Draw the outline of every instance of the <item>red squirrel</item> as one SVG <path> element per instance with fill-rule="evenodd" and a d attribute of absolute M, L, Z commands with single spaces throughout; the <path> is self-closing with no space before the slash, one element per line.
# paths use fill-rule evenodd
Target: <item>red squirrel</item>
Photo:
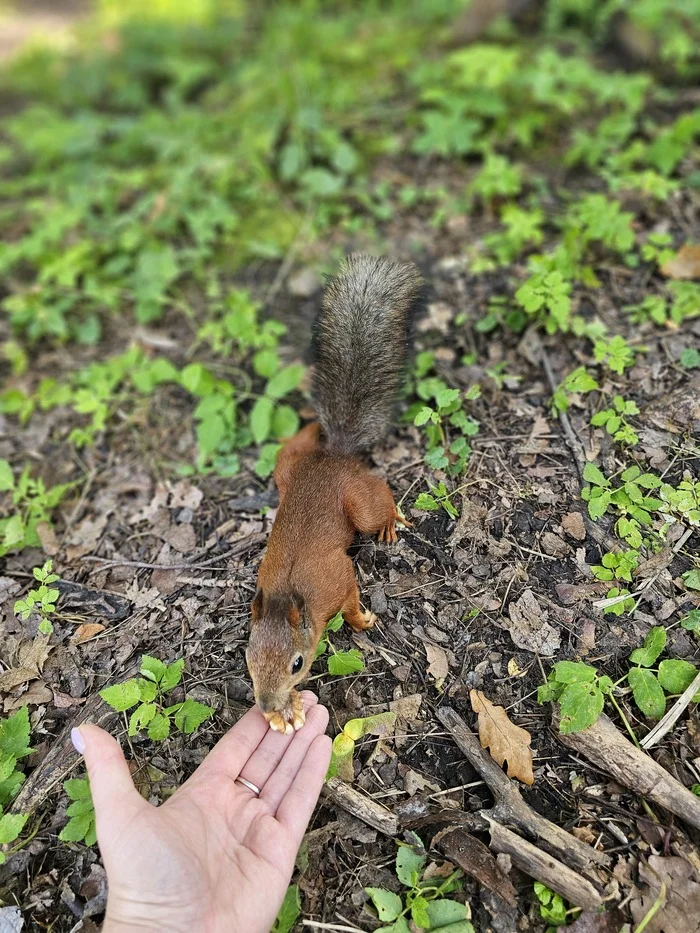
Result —
<path fill-rule="evenodd" d="M 246 660 L 253 682 L 256 702 L 273 730 L 290 734 L 305 724 L 301 696 L 294 688 L 306 677 L 327 622 L 340 610 L 353 631 L 371 628 L 377 618 L 370 612 L 362 610 L 353 565 L 347 552 L 356 532 L 379 535 L 379 541 L 396 541 L 396 523 L 409 524 L 399 513 L 387 483 L 370 472 L 360 455 L 381 441 L 392 424 L 395 404 L 406 372 L 412 316 L 423 284 L 414 264 L 353 253 L 328 284 L 312 336 L 313 359 L 312 397 L 318 421 L 305 427 L 282 447 L 273 476 L 279 493 L 279 505 L 257 581 Z"/>

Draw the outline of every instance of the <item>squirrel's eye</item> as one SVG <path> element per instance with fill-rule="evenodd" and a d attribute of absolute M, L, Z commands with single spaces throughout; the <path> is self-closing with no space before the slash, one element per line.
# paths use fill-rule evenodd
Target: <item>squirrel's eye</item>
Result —
<path fill-rule="evenodd" d="M 294 660 L 292 666 L 291 672 L 294 674 L 298 673 L 302 669 L 303 663 L 303 655 L 298 655 Z"/>

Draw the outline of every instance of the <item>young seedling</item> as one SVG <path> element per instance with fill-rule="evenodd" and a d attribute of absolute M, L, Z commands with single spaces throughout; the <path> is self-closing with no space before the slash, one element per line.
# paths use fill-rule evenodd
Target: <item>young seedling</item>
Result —
<path fill-rule="evenodd" d="M 634 401 L 626 400 L 621 395 L 614 395 L 613 400 L 613 407 L 599 411 L 591 419 L 591 424 L 595 427 L 604 427 L 608 434 L 612 436 L 614 440 L 628 446 L 635 446 L 639 441 L 639 437 L 627 420 L 627 416 L 639 414 L 639 409 Z"/>
<path fill-rule="evenodd" d="M 326 660 L 328 674 L 340 676 L 358 672 L 364 670 L 365 664 L 361 652 L 357 649 L 352 649 L 345 651 L 336 649 L 330 641 L 329 633 L 339 631 L 344 623 L 342 613 L 338 612 L 327 624 L 316 651 L 316 660 L 328 651 L 332 653 Z"/>
<path fill-rule="evenodd" d="M 97 840 L 95 825 L 95 812 L 88 777 L 69 779 L 63 783 L 63 787 L 71 802 L 66 811 L 69 820 L 59 834 L 59 840 L 66 842 L 83 842 L 88 846 L 94 845 Z"/>
<path fill-rule="evenodd" d="M 141 660 L 141 676 L 101 690 L 100 695 L 109 706 L 120 712 L 133 711 L 130 716 L 128 730 L 130 736 L 134 736 L 146 728 L 149 739 L 160 742 L 169 736 L 172 723 L 183 733 L 190 734 L 214 714 L 214 709 L 189 697 L 183 701 L 169 706 L 165 706 L 165 696 L 180 683 L 184 667 L 184 660 L 180 659 L 169 665 L 155 658 L 144 655 Z"/>
<path fill-rule="evenodd" d="M 469 906 L 446 896 L 460 890 L 461 869 L 454 870 L 444 881 L 424 878 L 427 856 L 422 842 L 415 834 L 411 834 L 415 844 L 400 843 L 395 862 L 396 877 L 404 889 L 400 895 L 380 887 L 369 887 L 365 889 L 371 900 L 379 920 L 386 923 L 374 933 L 409 933 L 414 929 L 418 931 L 442 931 L 449 933 L 475 933 L 471 923 Z"/>
<path fill-rule="evenodd" d="M 331 760 L 327 777 L 338 777 L 345 781 L 350 782 L 354 779 L 353 760 L 355 745 L 357 741 L 367 735 L 381 736 L 392 732 L 396 722 L 396 712 L 384 712 L 369 717 L 353 719 L 346 722 L 341 732 L 333 741 Z"/>
<path fill-rule="evenodd" d="M 32 750 L 29 745 L 30 737 L 30 728 L 28 707 L 24 706 L 7 718 L 0 718 L 0 849 L 18 838 L 28 818 L 28 814 L 12 814 L 3 812 L 7 805 L 15 798 L 24 779 L 24 774 L 18 766 L 20 760 L 30 754 Z M 6 861 L 6 855 L 0 850 L 0 866 Z"/>
<path fill-rule="evenodd" d="M 56 610 L 56 602 L 60 595 L 59 590 L 49 586 L 60 579 L 58 575 L 52 573 L 53 565 L 52 559 L 48 559 L 42 567 L 33 567 L 33 576 L 41 585 L 37 588 L 31 589 L 24 598 L 15 602 L 13 611 L 23 620 L 27 619 L 33 611 L 40 616 L 39 631 L 43 634 L 51 634 L 54 629 L 50 617 Z"/>
<path fill-rule="evenodd" d="M 436 511 L 442 508 L 453 519 L 459 518 L 459 512 L 450 500 L 457 490 L 450 493 L 444 483 L 440 482 L 435 485 L 429 484 L 430 493 L 420 493 L 416 499 L 414 506 L 417 509 L 425 511 Z"/>

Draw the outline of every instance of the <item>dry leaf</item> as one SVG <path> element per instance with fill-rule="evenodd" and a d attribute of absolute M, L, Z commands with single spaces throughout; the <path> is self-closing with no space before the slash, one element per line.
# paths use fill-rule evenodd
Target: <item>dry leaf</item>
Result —
<path fill-rule="evenodd" d="M 449 670 L 448 656 L 444 649 L 435 645 L 429 643 L 425 643 L 425 647 L 427 658 L 429 663 L 428 672 L 437 682 L 441 682 L 447 677 Z"/>
<path fill-rule="evenodd" d="M 11 906 L 0 907 L 0 933 L 20 933 L 24 927 L 24 920 L 18 907 Z"/>
<path fill-rule="evenodd" d="M 70 562 L 95 550 L 107 524 L 108 514 L 103 514 L 94 519 L 86 517 L 71 533 L 66 550 L 66 558 Z"/>
<path fill-rule="evenodd" d="M 647 916 L 659 897 L 662 881 L 666 890 L 665 902 L 657 913 L 648 919 L 645 928 L 646 933 L 700 933 L 700 885 L 694 879 L 694 870 L 686 860 L 678 856 L 666 857 L 651 855 L 647 863 L 641 861 L 639 869 L 640 880 L 645 883 L 644 889 L 637 889 L 630 905 L 633 918 L 636 924 L 640 924 Z"/>
<path fill-rule="evenodd" d="M 59 547 L 56 535 L 51 525 L 46 522 L 40 522 L 36 527 L 36 532 L 41 544 L 44 553 L 51 557 L 58 553 Z"/>
<path fill-rule="evenodd" d="M 616 908 L 614 908 L 603 913 L 594 913 L 585 911 L 581 913 L 572 925 L 566 928 L 567 933 L 620 933 L 624 925 L 624 914 Z"/>
<path fill-rule="evenodd" d="M 511 623 L 508 627 L 509 632 L 515 644 L 520 648 L 537 653 L 543 656 L 552 656 L 561 645 L 560 633 L 547 622 L 548 614 L 545 609 L 541 609 L 534 595 L 531 590 L 526 589 L 517 600 L 510 603 L 509 612 Z"/>
<path fill-rule="evenodd" d="M 582 515 L 578 512 L 569 512 L 564 515 L 561 522 L 563 530 L 571 537 L 578 541 L 583 541 L 586 537 L 586 530 L 584 521 Z"/>
<path fill-rule="evenodd" d="M 86 697 L 81 697 L 75 698 L 69 695 L 56 690 L 53 690 L 53 698 L 54 706 L 58 709 L 63 709 L 84 704 L 86 701 Z"/>
<path fill-rule="evenodd" d="M 179 552 L 185 554 L 191 552 L 196 546 L 196 535 L 192 524 L 171 524 L 165 531 L 162 536 L 165 541 L 174 549 Z"/>
<path fill-rule="evenodd" d="M 170 493 L 170 498 L 169 507 L 174 509 L 187 508 L 193 512 L 197 510 L 203 499 L 203 492 L 197 487 L 193 485 L 187 480 L 182 480 L 172 486 Z"/>
<path fill-rule="evenodd" d="M 40 635 L 31 642 L 25 642 L 19 647 L 17 665 L 0 675 L 0 690 L 8 691 L 14 687 L 32 680 L 37 679 L 52 648 L 48 644 L 49 636 Z"/>
<path fill-rule="evenodd" d="M 660 268 L 661 273 L 667 277 L 674 279 L 700 279 L 700 244 L 686 244 L 679 249 L 676 255 L 663 264 Z"/>
<path fill-rule="evenodd" d="M 42 682 L 36 681 L 23 693 L 19 697 L 6 699 L 4 703 L 4 712 L 9 713 L 25 705 L 30 706 L 40 706 L 51 702 L 53 698 L 52 691 Z"/>
<path fill-rule="evenodd" d="M 540 541 L 541 547 L 545 554 L 556 557 L 563 558 L 567 556 L 571 551 L 571 546 L 567 544 L 564 540 L 553 532 L 548 531 L 543 533 Z"/>
<path fill-rule="evenodd" d="M 532 767 L 531 736 L 528 731 L 513 724 L 509 719 L 505 709 L 491 703 L 481 691 L 470 690 L 471 707 L 478 716 L 479 737 L 483 749 L 488 747 L 492 758 L 501 766 L 507 761 L 507 777 L 514 777 L 529 785 L 535 783 Z"/>
<path fill-rule="evenodd" d="M 136 610 L 141 608 L 165 610 L 165 605 L 162 600 L 158 589 L 154 587 L 139 590 L 136 578 L 127 589 L 124 595 L 133 605 Z"/>
<path fill-rule="evenodd" d="M 86 641 L 105 630 L 105 626 L 99 623 L 86 623 L 79 626 L 74 633 L 71 639 L 72 643 L 76 644 L 80 644 Z"/>
<path fill-rule="evenodd" d="M 389 707 L 391 711 L 396 713 L 398 718 L 409 721 L 418 721 L 420 708 L 423 698 L 421 694 L 413 694 L 390 702 Z"/>

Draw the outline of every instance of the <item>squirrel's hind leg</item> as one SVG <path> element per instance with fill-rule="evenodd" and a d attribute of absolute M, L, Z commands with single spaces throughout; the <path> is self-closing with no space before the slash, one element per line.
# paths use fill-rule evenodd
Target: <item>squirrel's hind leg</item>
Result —
<path fill-rule="evenodd" d="M 393 542 L 397 541 L 396 524 L 410 525 L 397 509 L 391 492 L 386 482 L 368 472 L 348 476 L 343 491 L 343 504 L 345 513 L 355 529 L 362 533 L 371 534 L 377 533 L 380 541 Z"/>
<path fill-rule="evenodd" d="M 310 455 L 318 449 L 320 441 L 320 425 L 315 422 L 304 427 L 295 435 L 285 442 L 279 454 L 273 475 L 281 500 L 285 495 L 293 468 L 300 458 Z"/>

